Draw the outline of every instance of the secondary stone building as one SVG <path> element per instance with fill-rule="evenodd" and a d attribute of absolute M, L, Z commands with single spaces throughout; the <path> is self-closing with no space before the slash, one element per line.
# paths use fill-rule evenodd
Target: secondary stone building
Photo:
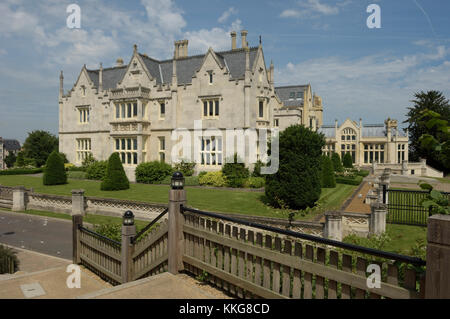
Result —
<path fill-rule="evenodd" d="M 156 160 L 172 163 L 172 148 L 177 141 L 170 140 L 173 130 L 183 128 L 191 133 L 199 122 L 205 130 L 217 129 L 215 133 L 205 133 L 200 137 L 193 136 L 188 154 L 183 151 L 177 152 L 176 157 L 199 158 L 196 171 L 220 170 L 223 163 L 227 148 L 225 129 L 269 129 L 275 126 L 284 127 L 293 120 L 284 121 L 283 115 L 290 107 L 294 107 L 295 121 L 315 128 L 322 124 L 322 109 L 320 97 L 312 97 L 310 86 L 274 87 L 274 66 L 267 67 L 261 43 L 256 47 L 248 47 L 246 30 L 241 31 L 242 47 L 237 49 L 235 32 L 231 32 L 231 50 L 216 53 L 211 47 L 205 54 L 188 56 L 188 40 L 176 41 L 173 60 L 157 60 L 139 52 L 135 44 L 130 62 L 124 65 L 122 59 L 117 59 L 117 66 L 103 69 L 101 62 L 99 69 L 90 70 L 83 66 L 76 82 L 69 92 L 64 92 L 62 71 L 60 77 L 59 108 L 59 150 L 67 155 L 69 161 L 79 166 L 89 153 L 99 160 L 107 159 L 112 152 L 118 152 L 130 180 L 134 180 L 134 169 L 139 163 Z M 252 166 L 247 155 L 244 163 Z M 291 90 L 296 95 L 291 98 Z"/>
<path fill-rule="evenodd" d="M 12 139 L 4 139 L 0 136 L 0 170 L 8 168 L 7 167 L 5 162 L 5 158 L 10 154 L 13 154 L 17 156 L 17 155 L 21 148 L 20 142 L 18 140 Z"/>

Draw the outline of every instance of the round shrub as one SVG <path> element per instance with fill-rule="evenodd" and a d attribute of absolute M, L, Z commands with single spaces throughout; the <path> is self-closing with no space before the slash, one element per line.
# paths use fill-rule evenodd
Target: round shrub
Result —
<path fill-rule="evenodd" d="M 174 166 L 174 170 L 176 171 L 180 171 L 183 175 L 185 177 L 192 176 L 194 173 L 194 169 L 196 165 L 196 163 L 194 162 L 188 162 L 184 160 L 183 160 L 180 162 L 175 164 Z"/>
<path fill-rule="evenodd" d="M 332 188 L 336 187 L 335 175 L 334 174 L 334 169 L 332 161 L 328 156 L 322 156 L 322 174 L 321 179 L 323 188 Z"/>
<path fill-rule="evenodd" d="M 44 170 L 43 179 L 43 185 L 59 185 L 67 183 L 67 174 L 64 165 L 63 159 L 57 151 L 53 151 L 49 156 L 46 163 Z"/>
<path fill-rule="evenodd" d="M 244 186 L 247 188 L 261 188 L 265 186 L 265 178 L 263 177 L 250 177 L 245 181 Z"/>
<path fill-rule="evenodd" d="M 217 171 L 219 172 L 208 172 L 201 175 L 198 179 L 200 185 L 207 186 L 222 187 L 226 186 L 226 181 L 221 171 Z"/>
<path fill-rule="evenodd" d="M 267 201 L 273 206 L 300 210 L 309 207 L 313 207 L 319 198 L 321 193 L 320 168 L 322 152 L 322 148 L 325 144 L 325 139 L 324 135 L 313 131 L 301 125 L 293 125 L 282 131 L 279 137 L 279 168 L 276 174 L 266 175 L 266 180 L 265 193 Z"/>
<path fill-rule="evenodd" d="M 353 168 L 353 162 L 352 157 L 350 153 L 346 153 L 343 158 L 342 163 L 343 161 L 343 167 L 348 168 Z"/>
<path fill-rule="evenodd" d="M 237 154 L 235 154 L 233 159 L 228 159 L 225 164 L 222 168 L 222 173 L 225 178 L 227 186 L 235 188 L 243 187 L 246 179 L 248 178 L 250 174 L 248 168 L 246 168 L 244 163 L 239 163 L 239 160 Z"/>
<path fill-rule="evenodd" d="M 107 191 L 111 191 L 129 189 L 129 181 L 126 175 L 121 161 L 118 153 L 114 152 L 109 158 L 107 167 L 106 174 L 101 184 L 101 190 Z"/>
<path fill-rule="evenodd" d="M 335 152 L 333 152 L 331 159 L 333 164 L 334 170 L 334 171 L 338 172 L 342 172 L 343 170 L 343 168 L 341 160 L 339 154 Z"/>
<path fill-rule="evenodd" d="M 152 184 L 153 183 L 158 183 L 164 180 L 168 176 L 172 174 L 172 168 L 169 164 L 159 161 L 148 162 L 142 163 L 137 166 L 135 171 L 136 181 L 140 183 Z"/>
<path fill-rule="evenodd" d="M 107 168 L 108 164 L 108 161 L 96 161 L 92 163 L 86 168 L 86 177 L 87 179 L 96 180 L 103 180 L 106 175 Z"/>

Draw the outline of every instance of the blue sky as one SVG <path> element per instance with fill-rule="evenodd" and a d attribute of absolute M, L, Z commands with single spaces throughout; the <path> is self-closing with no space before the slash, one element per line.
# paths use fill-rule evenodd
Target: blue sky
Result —
<path fill-rule="evenodd" d="M 56 0 L 29 1 L 13 0 L 2 0 L 0 7 L 2 17 L 0 24 L 0 136 L 19 139 L 22 143 L 29 132 L 36 129 L 43 129 L 58 134 L 58 100 L 59 71 L 64 70 L 66 92 L 71 88 L 84 64 L 89 68 L 97 68 L 101 61 L 104 67 L 112 66 L 119 56 L 128 62 L 132 53 L 132 45 L 136 43 L 140 52 L 159 59 L 169 58 L 173 53 L 173 41 L 186 38 L 189 42 L 189 53 L 204 53 L 210 45 L 214 50 L 228 50 L 230 46 L 229 31 L 247 29 L 250 46 L 257 46 L 261 34 L 266 63 L 274 62 L 276 85 L 311 83 L 313 90 L 324 99 L 324 123 L 332 124 L 336 118 L 341 122 L 349 117 L 357 121 L 361 117 L 365 123 L 379 123 L 390 117 L 402 121 L 414 93 L 419 90 L 437 89 L 450 98 L 450 18 L 450 0 L 322 0 L 262 1 L 186 0 L 182 1 L 154 0 L 113 1 L 105 0 L 74 1 Z M 75 2 L 81 7 L 81 29 L 67 29 L 66 24 L 66 7 Z M 381 8 L 381 29 L 370 29 L 366 27 L 367 5 L 377 3 Z"/>

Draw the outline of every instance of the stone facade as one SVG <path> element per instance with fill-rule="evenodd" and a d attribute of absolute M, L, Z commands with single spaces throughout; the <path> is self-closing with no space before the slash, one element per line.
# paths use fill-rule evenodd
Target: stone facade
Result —
<path fill-rule="evenodd" d="M 17 155 L 21 148 L 19 141 L 12 139 L 4 139 L 0 136 L 0 170 L 8 168 L 7 167 L 5 162 L 5 158 L 10 154 L 14 154 L 17 156 Z"/>
<path fill-rule="evenodd" d="M 236 48 L 236 32 L 231 32 L 232 46 L 230 51 L 216 52 L 210 48 L 204 55 L 188 56 L 188 40 L 175 41 L 174 59 L 159 61 L 138 52 L 136 44 L 130 62 L 125 65 L 120 57 L 114 67 L 91 70 L 83 67 L 76 82 L 68 94 L 64 93 L 62 71 L 60 77 L 59 110 L 59 150 L 67 155 L 68 160 L 79 166 L 85 157 L 91 154 L 98 160 L 105 160 L 114 152 L 119 152 L 129 179 L 134 181 L 134 169 L 139 163 L 156 160 L 173 163 L 172 147 L 179 141 L 170 139 L 174 129 L 184 129 L 190 134 L 191 149 L 174 152 L 176 159 L 188 158 L 197 160 L 196 171 L 220 170 L 228 151 L 225 129 L 270 129 L 274 127 L 274 110 L 282 110 L 286 103 L 277 94 L 278 89 L 274 87 L 274 68 L 273 63 L 267 68 L 261 43 L 256 47 L 249 47 L 246 39 L 247 33 L 244 29 L 241 33 L 242 39 L 242 48 Z M 318 102 L 321 98 L 311 96 L 310 86 L 304 86 L 303 92 L 308 110 L 301 114 L 306 119 L 313 108 L 311 99 Z M 211 137 L 199 137 L 192 134 L 200 122 L 203 129 L 216 129 L 216 133 L 208 133 Z M 244 160 L 247 165 L 252 166 L 247 149 Z M 312 122 L 321 124 L 321 120 Z"/>
<path fill-rule="evenodd" d="M 326 144 L 323 150 L 324 154 L 331 156 L 332 152 L 337 152 L 342 158 L 345 153 L 349 152 L 352 156 L 354 164 L 359 167 L 371 167 L 372 163 L 378 163 L 380 167 L 384 164 L 401 164 L 408 161 L 408 134 L 401 132 L 398 128 L 397 121 L 388 118 L 384 124 L 368 124 L 364 125 L 361 120 L 357 122 L 347 119 L 339 126 L 337 120 L 334 126 L 322 126 L 318 131 L 324 134 L 326 138 Z"/>

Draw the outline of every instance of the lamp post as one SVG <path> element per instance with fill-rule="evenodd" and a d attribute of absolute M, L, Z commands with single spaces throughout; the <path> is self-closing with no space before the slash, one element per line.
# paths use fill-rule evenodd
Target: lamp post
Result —
<path fill-rule="evenodd" d="M 185 180 L 181 172 L 175 172 L 172 177 L 171 182 L 171 188 L 169 192 L 169 217 L 168 221 L 169 225 L 168 230 L 168 273 L 176 274 L 183 269 L 183 262 L 182 258 L 183 254 L 184 240 L 183 232 L 184 216 L 182 215 L 181 206 L 186 204 L 186 191 L 184 188 L 184 184 Z"/>
<path fill-rule="evenodd" d="M 175 190 L 177 189 L 180 190 L 184 188 L 185 180 L 185 179 L 182 173 L 178 171 L 174 173 L 173 174 L 171 181 L 171 188 Z"/>
<path fill-rule="evenodd" d="M 133 215 L 132 211 L 126 211 L 123 216 L 123 225 L 126 226 L 133 226 L 134 224 L 134 213 Z"/>
<path fill-rule="evenodd" d="M 132 245 L 131 240 L 136 234 L 136 227 L 134 221 L 134 214 L 130 211 L 126 211 L 123 216 L 122 230 L 121 247 L 121 251 L 122 283 L 128 282 L 132 280 L 133 272 L 131 260 L 134 246 Z"/>

